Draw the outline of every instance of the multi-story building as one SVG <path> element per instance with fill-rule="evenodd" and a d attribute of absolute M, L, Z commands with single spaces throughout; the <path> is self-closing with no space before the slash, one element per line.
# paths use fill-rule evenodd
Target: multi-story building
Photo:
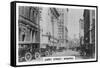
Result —
<path fill-rule="evenodd" d="M 83 13 L 84 19 L 84 43 L 89 43 L 90 41 L 90 28 L 89 30 L 90 26 L 90 10 L 84 10 L 84 15 Z"/>
<path fill-rule="evenodd" d="M 95 10 L 84 10 L 84 42 L 87 43 L 95 44 Z"/>
<path fill-rule="evenodd" d="M 80 45 L 83 44 L 84 44 L 84 21 L 85 20 L 81 19 L 79 21 L 79 35 L 80 41 Z"/>
<path fill-rule="evenodd" d="M 40 12 L 41 10 L 40 19 L 41 17 L 40 22 L 40 30 L 41 28 L 40 36 L 40 40 L 41 38 L 40 43 L 43 44 L 48 44 L 52 46 L 53 44 L 53 46 L 57 45 L 58 41 L 57 37 L 58 37 L 56 32 L 58 31 L 57 28 L 57 26 L 59 14 L 56 8 L 48 8 L 45 7 L 41 8 Z"/>
<path fill-rule="evenodd" d="M 56 8 L 51 8 L 43 7 L 43 9 L 42 7 L 40 11 L 41 11 L 40 17 L 41 15 L 40 19 L 41 17 L 40 22 L 40 30 L 41 28 L 40 37 L 41 41 L 40 41 L 42 45 L 42 43 L 45 44 L 43 43 L 48 44 L 49 43 L 51 45 L 60 47 L 61 46 L 65 45 L 66 43 L 64 42 L 68 41 L 67 36 L 68 31 L 67 26 L 66 22 L 67 23 L 66 19 L 67 21 L 67 16 L 66 15 L 68 14 L 66 9 Z"/>
<path fill-rule="evenodd" d="M 64 42 L 64 10 L 60 8 L 59 11 L 60 15 L 58 25 L 58 32 L 59 44 L 60 48 L 63 44 Z"/>
<path fill-rule="evenodd" d="M 59 8 L 61 9 L 58 9 L 60 14 L 59 18 L 58 27 L 58 35 L 59 41 L 60 45 L 59 43 L 60 47 L 66 47 L 67 46 L 68 36 L 67 38 L 68 34 L 67 24 L 68 20 L 68 9 L 64 8 Z"/>
<path fill-rule="evenodd" d="M 52 29 L 52 34 L 53 34 L 52 38 L 53 40 L 52 41 L 56 44 L 54 45 L 58 45 L 58 39 L 59 41 L 58 37 L 58 33 L 57 35 L 58 30 L 58 26 L 59 16 L 60 16 L 59 12 L 57 8 L 50 8 L 51 16 Z"/>
<path fill-rule="evenodd" d="M 95 45 L 95 10 L 91 10 L 90 13 L 90 39 L 91 37 L 90 42 L 91 44 Z"/>
<path fill-rule="evenodd" d="M 89 53 L 87 55 L 91 57 L 95 57 L 95 10 L 84 10 L 84 44 L 85 44 L 87 49 L 88 49 L 87 53 Z"/>
<path fill-rule="evenodd" d="M 64 46 L 68 47 L 69 46 L 68 43 L 68 27 L 67 29 L 68 21 L 68 14 L 69 10 L 70 9 L 66 8 L 64 10 Z"/>
<path fill-rule="evenodd" d="M 19 42 L 40 42 L 40 38 L 39 35 L 40 37 L 40 33 L 39 20 L 39 12 L 38 14 L 39 10 L 38 12 L 39 8 L 37 7 L 31 7 L 23 6 L 19 6 L 19 18 L 18 22 L 19 30 Z"/>

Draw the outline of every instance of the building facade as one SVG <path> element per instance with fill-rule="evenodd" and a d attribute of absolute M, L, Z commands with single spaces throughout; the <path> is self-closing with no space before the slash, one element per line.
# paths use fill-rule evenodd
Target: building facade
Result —
<path fill-rule="evenodd" d="M 91 44 L 95 45 L 95 10 L 91 10 L 90 13 L 90 39 L 91 37 L 90 42 Z"/>
<path fill-rule="evenodd" d="M 59 14 L 56 8 L 49 8 L 43 7 L 45 8 L 41 8 L 40 13 L 41 11 L 40 18 L 41 18 L 40 21 L 40 27 L 41 31 L 40 33 L 40 37 L 41 41 L 40 39 L 41 46 L 43 43 L 43 45 L 45 44 L 49 44 L 51 46 L 57 46 L 58 41 L 57 30 L 58 32 L 57 26 Z"/>
<path fill-rule="evenodd" d="M 83 14 L 84 18 L 84 43 L 89 43 L 90 41 L 90 28 L 89 30 L 90 26 L 90 10 L 84 10 L 84 16 Z"/>
<path fill-rule="evenodd" d="M 87 50 L 88 48 L 87 53 L 88 53 L 87 56 L 91 56 L 89 57 L 94 58 L 95 56 L 95 10 L 84 10 L 84 45 L 85 43 Z"/>
<path fill-rule="evenodd" d="M 68 38 L 68 31 L 67 27 L 68 19 L 68 9 L 64 8 L 60 8 L 59 10 L 58 8 L 59 13 L 60 13 L 58 25 L 58 37 L 59 39 L 60 47 L 66 47 L 67 46 Z"/>
<path fill-rule="evenodd" d="M 84 42 L 86 43 L 95 44 L 95 10 L 84 10 Z"/>
<path fill-rule="evenodd" d="M 66 25 L 67 21 L 66 22 L 67 19 L 66 14 L 67 16 L 67 11 L 65 9 L 57 8 L 48 8 L 44 7 L 46 8 L 41 8 L 40 12 L 41 11 L 40 17 L 41 15 L 40 24 L 40 28 L 42 31 L 40 33 L 41 44 L 45 44 L 43 43 L 47 44 L 51 44 L 49 45 L 53 46 L 51 45 L 59 47 L 64 46 L 65 46 L 65 42 L 68 40 L 67 37 L 68 30 L 67 27 L 67 23 Z"/>
<path fill-rule="evenodd" d="M 80 41 L 80 45 L 83 45 L 84 43 L 84 21 L 85 20 L 81 19 L 79 21 L 79 35 Z"/>
<path fill-rule="evenodd" d="M 39 11 L 38 7 L 29 7 L 23 6 L 19 6 L 19 21 L 18 19 L 19 32 L 18 31 L 19 35 L 19 42 L 40 42 L 40 36 L 39 38 L 40 34 L 40 30 L 39 32 L 40 29 L 39 24 L 39 15 L 38 11 L 39 13 L 38 9 Z"/>

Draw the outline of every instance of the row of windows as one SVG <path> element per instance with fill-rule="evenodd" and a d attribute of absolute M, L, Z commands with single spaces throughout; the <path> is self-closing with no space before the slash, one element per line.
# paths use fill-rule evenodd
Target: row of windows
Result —
<path fill-rule="evenodd" d="M 19 15 L 22 16 L 31 21 L 34 23 L 38 24 L 37 20 L 38 18 L 38 11 L 37 13 L 38 10 L 37 9 L 39 8 L 35 7 L 29 7 L 23 6 L 19 6 Z"/>

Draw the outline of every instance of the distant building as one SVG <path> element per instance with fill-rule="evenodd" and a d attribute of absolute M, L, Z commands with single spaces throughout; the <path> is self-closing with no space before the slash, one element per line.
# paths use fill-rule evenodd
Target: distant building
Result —
<path fill-rule="evenodd" d="M 41 28 L 40 36 L 40 40 L 41 38 L 40 43 L 43 44 L 48 44 L 52 46 L 53 46 L 57 45 L 58 41 L 57 31 L 58 32 L 57 26 L 59 14 L 56 8 L 48 8 L 44 7 L 46 8 L 41 8 L 40 11 L 41 12 L 40 15 L 40 30 Z"/>
<path fill-rule="evenodd" d="M 84 44 L 84 21 L 85 20 L 81 19 L 79 21 L 79 35 L 80 41 L 80 45 L 83 44 Z"/>
<path fill-rule="evenodd" d="M 40 43 L 42 44 L 46 43 L 44 44 L 50 44 L 52 46 L 58 46 L 59 47 L 64 45 L 64 43 L 68 41 L 67 38 L 68 31 L 67 26 L 68 25 L 64 23 L 67 23 L 66 19 L 67 20 L 66 14 L 67 16 L 67 10 L 59 8 L 48 8 L 44 7 L 46 8 L 41 8 L 40 11 L 41 12 L 40 15 L 40 30 L 41 28 L 40 36 L 40 40 L 41 38 Z"/>
<path fill-rule="evenodd" d="M 50 8 L 51 16 L 52 29 L 53 35 L 54 40 L 53 40 L 55 45 L 59 46 L 58 45 L 58 43 L 59 41 L 57 32 L 59 31 L 58 28 L 59 16 L 60 16 L 59 12 L 57 8 Z"/>
<path fill-rule="evenodd" d="M 68 9 L 62 8 L 64 9 L 59 8 L 58 10 L 60 14 L 59 18 L 58 27 L 58 31 L 59 45 L 61 47 L 66 47 L 67 46 L 68 36 L 67 38 L 68 34 L 67 24 L 68 22 Z"/>
<path fill-rule="evenodd" d="M 60 46 L 64 45 L 64 10 L 63 9 L 59 9 L 60 17 L 59 16 L 58 28 L 58 35 L 59 43 L 59 47 L 62 47 Z"/>
<path fill-rule="evenodd" d="M 68 9 L 64 9 L 64 33 L 65 45 L 68 44 L 68 27 L 67 29 L 68 21 L 68 15 L 69 9 L 67 8 Z"/>
<path fill-rule="evenodd" d="M 67 46 L 68 42 L 68 28 L 66 27 L 64 27 L 64 45 Z"/>

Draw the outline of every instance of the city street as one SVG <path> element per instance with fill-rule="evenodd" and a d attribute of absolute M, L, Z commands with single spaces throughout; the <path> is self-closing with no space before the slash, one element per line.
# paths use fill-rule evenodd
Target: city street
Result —
<path fill-rule="evenodd" d="M 51 57 L 55 57 L 62 56 L 75 56 L 75 59 L 82 59 L 82 57 L 81 57 L 79 52 L 70 50 L 71 49 L 65 50 L 63 50 L 65 51 L 53 53 Z"/>
<path fill-rule="evenodd" d="M 79 55 L 79 52 L 74 51 L 70 50 L 65 50 L 67 51 L 59 52 L 58 52 L 52 55 L 53 56 L 72 56 Z"/>
<path fill-rule="evenodd" d="M 93 53 L 95 53 L 95 12 L 93 9 L 92 11 L 90 10 L 81 9 L 77 10 L 78 9 L 62 8 L 53 8 L 47 7 L 49 8 L 37 7 L 28 7 L 20 6 L 19 9 L 18 28 L 19 36 L 18 40 L 19 46 L 18 45 L 19 50 L 18 51 L 18 56 L 21 62 L 24 61 L 29 61 L 30 63 L 31 59 L 33 62 L 40 61 L 51 61 L 55 59 L 61 59 L 61 58 L 65 59 L 68 57 L 72 58 L 76 60 L 77 59 L 89 59 L 95 56 L 92 56 Z M 88 17 L 87 15 L 88 13 Z M 94 17 L 91 17 L 92 16 Z"/>
<path fill-rule="evenodd" d="M 66 50 L 65 50 L 61 52 L 54 52 L 52 55 L 48 56 L 47 55 L 46 58 L 51 57 L 51 58 L 54 57 L 64 57 L 71 56 L 75 56 L 75 59 L 82 59 L 82 56 L 80 56 L 80 53 L 76 51 L 73 51 L 69 49 L 68 49 Z M 44 60 L 42 59 L 46 57 L 42 57 L 41 58 L 33 60 L 31 61 L 34 62 L 38 61 L 42 61 Z"/>

